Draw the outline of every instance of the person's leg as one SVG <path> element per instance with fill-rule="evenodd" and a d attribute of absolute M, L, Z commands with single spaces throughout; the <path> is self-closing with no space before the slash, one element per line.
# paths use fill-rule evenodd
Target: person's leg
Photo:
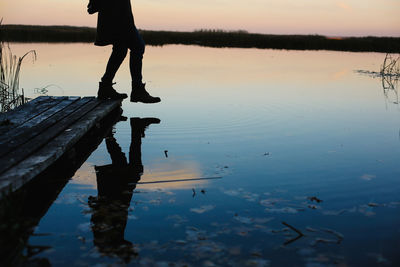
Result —
<path fill-rule="evenodd" d="M 134 33 L 129 40 L 130 58 L 130 69 L 132 80 L 132 86 L 131 99 L 130 97 L 131 102 L 156 103 L 161 101 L 159 97 L 154 97 L 149 94 L 145 89 L 145 85 L 142 81 L 142 66 L 143 56 L 145 49 L 145 44 L 136 27 Z"/>
<path fill-rule="evenodd" d="M 101 79 L 102 82 L 112 83 L 113 79 L 114 79 L 115 75 L 126 56 L 128 48 L 127 46 L 121 43 L 119 44 L 115 44 L 113 45 L 113 49 L 111 55 L 107 64 L 105 73 Z"/>
<path fill-rule="evenodd" d="M 145 44 L 137 29 L 135 27 L 134 33 L 130 39 L 129 41 L 130 57 L 130 71 L 132 80 L 132 84 L 136 86 L 142 84 L 142 67 L 143 55 L 145 51 Z"/>
<path fill-rule="evenodd" d="M 127 95 L 116 92 L 114 88 L 112 87 L 113 83 L 112 82 L 115 76 L 115 75 L 123 61 L 126 56 L 128 47 L 127 44 L 121 43 L 117 43 L 113 45 L 113 50 L 111 55 L 107 64 L 105 73 L 101 79 L 101 82 L 99 83 L 98 98 L 101 99 L 123 99 L 127 97 Z"/>

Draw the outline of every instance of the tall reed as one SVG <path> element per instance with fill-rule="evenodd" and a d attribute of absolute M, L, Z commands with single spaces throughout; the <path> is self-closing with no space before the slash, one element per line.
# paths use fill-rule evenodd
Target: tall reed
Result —
<path fill-rule="evenodd" d="M 26 53 L 22 57 L 18 57 L 15 55 L 13 55 L 11 50 L 9 46 L 2 42 L 0 44 L 0 112 L 6 112 L 20 105 L 24 104 L 25 100 L 23 89 L 19 89 L 19 79 L 21 67 L 24 58 L 30 54 L 33 56 L 33 60 L 36 60 L 36 52 L 32 50 Z"/>
<path fill-rule="evenodd" d="M 385 57 L 384 61 L 381 67 L 380 74 L 383 76 L 393 76 L 399 78 L 400 76 L 400 55 L 397 56 L 397 57 L 389 53 L 387 53 Z"/>

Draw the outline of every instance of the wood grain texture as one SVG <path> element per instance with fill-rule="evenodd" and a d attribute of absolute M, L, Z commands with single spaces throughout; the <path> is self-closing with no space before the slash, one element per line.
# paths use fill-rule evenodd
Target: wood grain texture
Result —
<path fill-rule="evenodd" d="M 34 135 L 33 137 L 10 152 L 7 155 L 0 158 L 0 192 L 14 191 L 19 188 L 32 179 L 52 164 L 77 142 L 102 119 L 120 105 L 120 101 L 106 100 L 101 101 L 94 98 L 84 98 L 74 102 L 79 102 L 84 99 L 85 105 L 75 105 L 76 109 L 67 116 L 59 116 L 60 119 L 48 127 L 38 135 Z M 37 126 L 32 126 L 36 132 Z M 73 103 L 67 106 L 73 106 Z M 53 118 L 51 115 L 48 119 Z M 37 125 L 41 125 L 42 121 Z"/>

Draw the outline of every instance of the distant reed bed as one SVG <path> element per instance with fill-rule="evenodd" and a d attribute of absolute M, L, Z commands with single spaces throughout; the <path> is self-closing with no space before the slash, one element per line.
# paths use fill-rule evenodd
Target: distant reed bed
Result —
<path fill-rule="evenodd" d="M 141 33 L 147 45 L 162 45 L 173 44 L 196 45 L 212 47 L 260 48 L 296 50 L 334 50 L 339 51 L 372 52 L 400 53 L 400 38 L 396 37 L 356 37 L 334 38 L 318 35 L 277 35 L 249 33 L 245 31 L 200 30 L 192 32 L 156 31 L 140 30 Z M 3 25 L 0 35 L 1 40 L 5 41 L 22 42 L 94 42 L 97 29 L 88 27 L 55 26 L 13 25 Z"/>

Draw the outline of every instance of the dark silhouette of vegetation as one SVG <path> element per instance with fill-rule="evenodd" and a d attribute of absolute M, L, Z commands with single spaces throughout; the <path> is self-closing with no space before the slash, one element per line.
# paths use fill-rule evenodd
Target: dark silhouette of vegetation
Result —
<path fill-rule="evenodd" d="M 30 54 L 32 54 L 34 61 L 36 58 L 36 52 L 33 50 L 26 53 L 21 57 L 17 57 L 17 56 L 13 54 L 8 44 L 5 44 L 2 38 L 2 25 L 0 19 L 0 113 L 6 112 L 19 106 L 25 103 L 25 99 L 23 89 L 19 89 L 19 79 L 21 66 L 24 58 Z"/>
<path fill-rule="evenodd" d="M 160 45 L 173 44 L 196 45 L 214 47 L 260 48 L 298 50 L 333 50 L 340 51 L 371 52 L 400 53 L 400 37 L 352 37 L 332 38 L 320 35 L 277 35 L 249 33 L 245 31 L 200 30 L 192 32 L 156 31 L 141 30 L 140 33 L 148 45 Z M 5 25 L 0 28 L 0 40 L 18 42 L 94 42 L 96 34 L 96 29 L 88 27 L 56 26 Z"/>

